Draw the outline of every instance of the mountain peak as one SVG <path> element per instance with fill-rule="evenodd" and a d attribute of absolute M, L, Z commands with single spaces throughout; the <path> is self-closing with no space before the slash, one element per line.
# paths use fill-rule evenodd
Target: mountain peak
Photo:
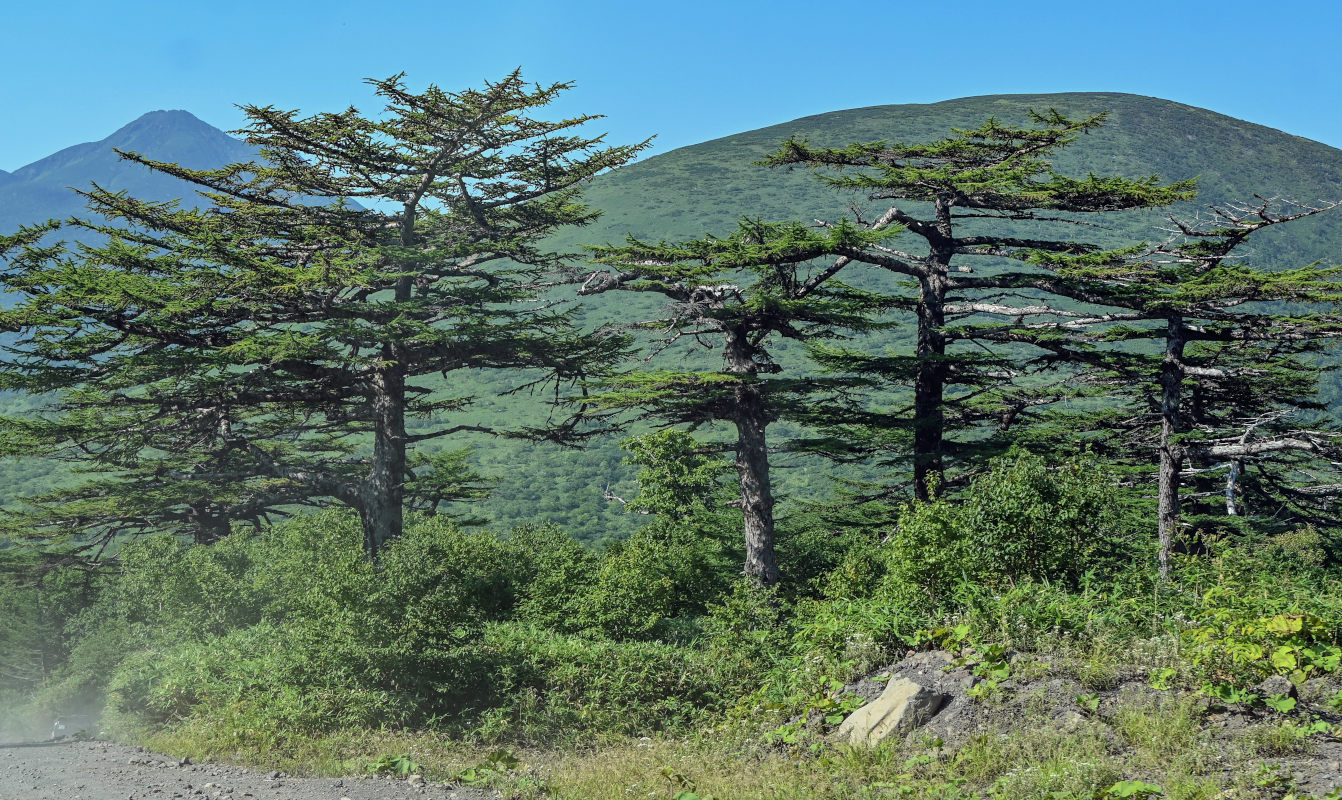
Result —
<path fill-rule="evenodd" d="M 176 163 L 199 169 L 213 169 L 232 162 L 247 162 L 257 157 L 254 149 L 183 110 L 163 110 L 146 113 L 101 140 L 74 145 L 8 174 L 0 174 L 0 233 L 42 219 L 81 213 L 84 201 L 69 188 L 87 188 L 92 182 L 111 190 L 123 190 L 146 201 L 185 198 L 188 204 L 194 202 L 196 188 L 162 174 L 154 173 L 142 165 L 123 160 L 114 150 L 135 152 L 158 161 Z"/>
<path fill-rule="evenodd" d="M 112 140 L 138 131 L 149 130 L 177 130 L 181 129 L 201 131 L 207 130 L 212 133 L 220 132 L 186 110 L 175 109 L 173 110 L 156 110 L 145 113 L 108 136 L 106 140 Z"/>
<path fill-rule="evenodd" d="M 161 160 L 170 160 L 168 151 L 196 151 L 203 147 L 210 150 L 233 150 L 240 144 L 223 132 L 184 110 L 156 110 L 142 115 L 114 132 L 98 143 L 124 150 L 134 150 Z"/>

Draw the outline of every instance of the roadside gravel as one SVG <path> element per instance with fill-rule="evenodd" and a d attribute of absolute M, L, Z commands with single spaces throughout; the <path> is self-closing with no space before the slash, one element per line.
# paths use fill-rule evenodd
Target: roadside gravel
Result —
<path fill-rule="evenodd" d="M 227 765 L 185 763 L 135 747 L 108 742 L 63 740 L 49 743 L 0 744 L 0 800 L 344 800 L 495 800 L 500 795 L 490 790 L 384 777 L 336 778 L 301 778 L 275 772 L 265 773 Z"/>

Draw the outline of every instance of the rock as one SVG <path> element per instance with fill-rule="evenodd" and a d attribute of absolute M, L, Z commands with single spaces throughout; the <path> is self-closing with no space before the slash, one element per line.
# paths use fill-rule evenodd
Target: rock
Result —
<path fill-rule="evenodd" d="M 852 744 L 874 745 L 892 735 L 904 735 L 924 724 L 934 716 L 951 697 L 927 688 L 907 678 L 891 679 L 880 696 L 853 712 L 840 726 L 837 737 Z"/>
<path fill-rule="evenodd" d="M 1338 688 L 1332 681 L 1326 678 L 1313 678 L 1306 681 L 1299 689 L 1301 701 L 1317 704 L 1323 704 L 1337 694 Z"/>
<path fill-rule="evenodd" d="M 1286 696 L 1292 698 L 1298 698 L 1297 689 L 1289 679 L 1281 675 L 1274 675 L 1266 679 L 1253 688 L 1253 691 L 1263 698 L 1274 696 Z"/>
<path fill-rule="evenodd" d="M 406 780 L 407 784 L 413 787 L 424 787 L 426 783 L 425 779 L 419 775 L 415 774 L 409 776 Z"/>

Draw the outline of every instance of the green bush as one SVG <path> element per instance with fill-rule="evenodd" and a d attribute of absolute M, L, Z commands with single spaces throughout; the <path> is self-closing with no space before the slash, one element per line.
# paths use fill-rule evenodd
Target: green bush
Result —
<path fill-rule="evenodd" d="M 1084 575 L 1092 570 L 1111 571 L 1133 558 L 1132 537 L 1109 478 L 1092 458 L 1081 458 L 1052 467 L 1042 458 L 1019 449 L 992 461 L 988 472 L 973 482 L 962 504 L 954 505 L 944 498 L 910 505 L 900 517 L 899 530 L 889 549 L 889 569 L 892 580 L 923 587 L 934 603 L 944 597 L 960 582 L 995 589 L 1025 579 L 1078 585 Z"/>
<path fill-rule="evenodd" d="M 701 511 L 682 518 L 656 518 L 624 541 L 612 544 L 603 555 L 593 583 L 580 602 L 580 626 L 620 639 L 694 638 L 694 619 L 704 613 L 710 603 L 727 590 L 738 575 L 740 559 L 728 540 L 734 542 L 738 531 L 727 528 L 721 515 Z"/>
<path fill-rule="evenodd" d="M 656 642 L 612 642 L 565 635 L 523 624 L 509 623 L 490 626 L 477 646 L 488 660 L 488 707 L 482 707 L 470 732 L 486 741 L 509 740 L 535 743 L 613 735 L 650 735 L 659 731 L 689 729 L 736 698 L 744 689 L 726 677 L 733 675 L 734 659 L 712 658 L 695 649 Z"/>
<path fill-rule="evenodd" d="M 358 522 L 346 514 L 321 513 L 211 546 L 186 548 L 171 540 L 151 540 L 126 550 L 122 576 L 95 615 L 106 635 L 86 638 L 78 674 L 109 676 L 109 706 L 117 718 L 168 726 L 183 720 L 211 720 L 250 742 L 270 731 L 318 733 L 350 728 L 429 726 L 490 739 L 651 731 L 687 724 L 731 695 L 730 681 L 742 680 L 739 658 L 724 650 L 709 660 L 701 649 L 648 642 L 605 642 L 591 633 L 633 638 L 667 633 L 678 620 L 693 620 L 731 579 L 719 542 L 701 535 L 686 519 L 653 522 L 629 543 L 600 559 L 552 528 L 523 528 L 506 539 L 462 530 L 444 518 L 416 518 L 373 566 L 361 557 Z M 232 582 L 222 594 L 237 604 L 236 613 L 223 613 L 207 588 L 213 581 Z M 169 588 L 164 605 L 146 602 L 150 580 Z M 588 635 L 567 635 L 537 623 L 561 625 Z"/>
<path fill-rule="evenodd" d="M 513 553 L 523 566 L 525 581 L 520 588 L 515 618 L 539 626 L 570 634 L 583 628 L 582 605 L 585 597 L 593 589 L 601 558 L 554 525 L 531 525 L 514 529 L 509 540 Z"/>

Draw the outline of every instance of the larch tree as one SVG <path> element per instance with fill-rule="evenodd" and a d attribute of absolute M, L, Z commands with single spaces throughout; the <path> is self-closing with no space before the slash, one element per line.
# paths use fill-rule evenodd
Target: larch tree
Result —
<path fill-rule="evenodd" d="M 775 525 L 768 428 L 779 420 L 809 420 L 826 399 L 853 387 L 853 378 L 783 377 L 784 366 L 769 353 L 779 341 L 815 342 L 879 325 L 884 299 L 842 284 L 837 277 L 852 261 L 830 255 L 841 249 L 872 247 L 895 231 L 841 224 L 825 231 L 797 224 L 745 220 L 731 236 L 655 245 L 631 239 L 626 245 L 593 248 L 594 259 L 613 268 L 591 273 L 580 291 L 584 296 L 616 291 L 655 293 L 668 301 L 661 316 L 630 326 L 658 332 L 655 353 L 669 350 L 683 360 L 679 369 L 632 370 L 612 377 L 586 403 L 591 415 L 632 409 L 661 425 L 725 423 L 732 427 L 739 494 L 737 501 L 744 515 L 745 574 L 764 586 L 776 584 L 781 579 L 775 556 Z M 721 368 L 695 365 L 715 355 L 721 358 Z"/>
<path fill-rule="evenodd" d="M 1245 501 L 1281 524 L 1336 523 L 1333 500 L 1342 490 L 1338 466 L 1342 440 L 1318 399 L 1318 379 L 1329 349 L 1342 335 L 1342 268 L 1316 266 L 1271 270 L 1256 266 L 1244 251 L 1246 242 L 1260 230 L 1331 210 L 1336 203 L 1311 207 L 1259 199 L 1254 202 L 1213 206 L 1207 219 L 1188 221 L 1172 218 L 1174 238 L 1154 248 L 1117 257 L 1036 254 L 1066 284 L 1058 289 L 1090 304 L 1091 311 L 979 333 L 1002 341 L 1031 342 L 1059 360 L 1090 368 L 1083 378 L 1103 388 L 1110 408 L 1071 413 L 1075 429 L 1111 457 L 1134 461 L 1156 477 L 1160 574 L 1168 575 L 1170 552 L 1184 516 L 1181 486 L 1190 481 L 1206 484 L 1210 475 L 1224 474 L 1223 489 L 1198 491 L 1199 499 L 1218 498 L 1222 517 L 1243 517 Z"/>
<path fill-rule="evenodd" d="M 94 218 L 69 222 L 101 234 L 101 245 L 46 245 L 32 230 L 6 240 L 5 288 L 20 302 L 0 315 L 0 327 L 17 334 L 0 369 L 0 387 L 51 394 L 53 404 L 39 417 L 5 420 L 0 451 L 64 455 L 113 476 L 84 486 L 73 507 L 38 501 L 48 526 L 86 535 L 96 522 L 104 538 L 205 514 L 216 536 L 232 522 L 296 503 L 334 500 L 358 511 L 371 558 L 401 533 L 408 491 L 431 504 L 454 495 L 459 458 L 416 458 L 415 447 L 465 430 L 518 431 L 519 420 L 451 422 L 474 398 L 454 395 L 449 377 L 467 370 L 516 370 L 521 383 L 563 385 L 602 370 L 625 346 L 620 336 L 576 333 L 567 311 L 546 294 L 569 277 L 568 255 L 548 250 L 543 239 L 562 226 L 588 224 L 597 214 L 579 201 L 583 182 L 632 158 L 642 145 L 610 147 L 580 131 L 590 115 L 549 121 L 532 116 L 570 85 L 530 86 L 516 72 L 480 90 L 411 92 L 399 77 L 368 81 L 387 105 L 376 117 L 355 110 L 309 116 L 270 107 L 246 106 L 245 140 L 259 149 L 260 160 L 200 171 L 125 153 L 133 161 L 194 184 L 209 203 L 198 209 L 144 202 L 96 186 L 85 193 Z M 143 491 L 127 503 L 126 480 Z M 406 421 L 427 421 L 413 433 Z"/>
<path fill-rule="evenodd" d="M 1010 127 L 991 119 L 976 129 L 958 130 L 945 139 L 921 144 L 859 143 L 843 148 L 817 148 L 804 141 L 788 140 L 762 163 L 776 167 L 807 166 L 831 187 L 864 195 L 883 211 L 873 224 L 901 226 L 901 237 L 868 245 L 844 243 L 833 254 L 911 280 L 911 287 L 893 292 L 891 305 L 917 317 L 912 352 L 875 357 L 853 346 L 816 350 L 820 362 L 840 373 L 864 373 L 896 385 L 912 385 L 909 409 L 862 415 L 871 430 L 910 430 L 914 496 L 928 500 L 933 485 L 943 479 L 951 446 L 947 430 L 1002 423 L 1032 403 L 1030 391 L 1013 385 L 1015 353 L 991 350 L 974 335 L 974 320 L 1012 317 L 1041 310 L 1035 300 L 1052 292 L 1058 280 L 1034 258 L 1038 252 L 1074 255 L 1101 251 L 1101 245 L 1077 239 L 1076 232 L 1107 212 L 1156 207 L 1193 197 L 1192 181 L 1162 185 L 1157 178 L 1067 177 L 1053 171 L 1049 156 L 1104 122 L 1103 114 L 1075 121 L 1052 111 L 1033 115 L 1034 128 Z"/>

